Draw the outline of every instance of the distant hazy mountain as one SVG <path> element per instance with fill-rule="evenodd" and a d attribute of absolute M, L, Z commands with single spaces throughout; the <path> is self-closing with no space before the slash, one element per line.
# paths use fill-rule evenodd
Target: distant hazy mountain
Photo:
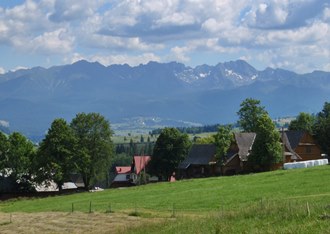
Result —
<path fill-rule="evenodd" d="M 307 74 L 299 74 L 285 70 L 268 68 L 260 72 L 244 61 L 239 60 L 224 63 L 220 63 L 215 66 L 203 65 L 192 68 L 176 62 L 166 63 L 149 62 L 148 64 L 134 67 L 127 65 L 113 65 L 106 67 L 98 63 L 91 63 L 84 61 L 80 61 L 71 65 L 57 66 L 46 69 L 39 67 L 26 70 L 20 70 L 0 75 L 0 119 L 10 122 L 11 129 L 21 131 L 29 136 L 42 135 L 49 127 L 54 118 L 62 117 L 70 121 L 78 112 L 99 112 L 107 117 L 113 123 L 136 117 L 153 117 L 182 122 L 190 122 L 203 124 L 236 122 L 237 118 L 236 114 L 243 99 L 250 97 L 259 99 L 273 117 L 295 115 L 302 111 L 309 112 L 319 112 L 324 102 L 330 100 L 330 73 L 319 71 Z"/>

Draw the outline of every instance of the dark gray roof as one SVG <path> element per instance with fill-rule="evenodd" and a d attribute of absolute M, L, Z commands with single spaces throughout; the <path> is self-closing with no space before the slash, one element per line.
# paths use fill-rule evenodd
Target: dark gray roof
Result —
<path fill-rule="evenodd" d="M 225 156 L 224 160 L 224 164 L 226 164 L 230 162 L 231 160 L 235 158 L 238 153 L 234 151 L 229 151 Z"/>
<path fill-rule="evenodd" d="M 287 137 L 289 143 L 292 149 L 295 149 L 299 144 L 299 143 L 304 135 L 305 133 L 305 131 L 301 131 L 297 130 L 298 131 L 292 130 L 290 131 L 286 131 L 284 132 Z"/>
<path fill-rule="evenodd" d="M 200 145 L 193 145 L 189 152 L 188 156 L 187 157 L 184 161 L 179 164 L 178 168 L 181 169 L 186 169 L 191 165 L 209 165 L 209 163 L 213 161 L 216 153 L 216 146 L 213 144 L 202 144 Z"/>
<path fill-rule="evenodd" d="M 244 133 L 238 132 L 240 133 L 234 133 L 235 138 L 239 151 L 238 153 L 240 158 L 242 161 L 246 161 L 249 154 L 252 148 L 256 135 L 256 133 L 242 132 Z"/>
<path fill-rule="evenodd" d="M 300 141 L 305 133 L 304 131 L 298 130 L 291 130 L 289 131 L 285 131 L 284 134 L 282 132 L 281 135 L 282 142 L 286 147 L 286 148 L 291 154 L 295 156 L 299 159 L 301 159 L 301 158 L 294 150 L 299 144 Z"/>

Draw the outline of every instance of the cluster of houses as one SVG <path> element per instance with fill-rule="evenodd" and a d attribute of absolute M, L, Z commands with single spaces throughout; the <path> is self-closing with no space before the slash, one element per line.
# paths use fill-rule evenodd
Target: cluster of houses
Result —
<path fill-rule="evenodd" d="M 255 133 L 243 133 L 239 132 L 234 134 L 234 140 L 230 147 L 222 165 L 218 164 L 215 157 L 216 149 L 215 145 L 193 145 L 187 158 L 179 165 L 178 170 L 180 178 L 193 178 L 224 175 L 232 175 L 244 173 L 249 171 L 248 161 L 256 135 Z M 288 163 L 324 159 L 324 155 L 321 154 L 321 149 L 314 139 L 312 135 L 305 131 L 283 131 L 281 134 L 281 141 L 283 149 L 283 163 L 279 165 L 275 165 L 275 168 L 279 168 L 283 167 L 283 164 Z"/>
<path fill-rule="evenodd" d="M 192 146 L 188 155 L 185 160 L 178 165 L 175 175 L 176 179 L 181 179 L 198 178 L 225 175 L 232 175 L 245 173 L 249 170 L 248 165 L 249 156 L 256 137 L 256 133 L 247 133 L 235 132 L 234 135 L 234 140 L 229 149 L 222 163 L 220 163 L 216 156 L 216 146 L 213 144 L 196 144 Z M 283 163 L 276 168 L 292 168 L 307 167 L 311 165 L 322 165 L 328 163 L 327 156 L 321 154 L 321 148 L 314 139 L 312 135 L 305 131 L 283 131 L 281 134 L 281 140 L 283 151 Z M 111 184 L 111 188 L 125 187 L 159 181 L 157 177 L 150 177 L 146 170 L 147 166 L 151 159 L 151 156 L 134 156 L 131 165 L 123 166 L 117 166 L 115 169 L 115 176 Z M 71 179 L 75 183 L 65 183 L 61 189 L 76 189 L 84 186 L 81 176 L 77 175 L 72 175 L 76 177 Z M 59 190 L 54 182 L 51 186 L 41 185 L 37 186 L 36 190 L 40 192 L 48 192 Z M 0 174 L 0 183 L 5 186 L 6 176 Z M 175 181 L 174 175 L 170 181 Z"/>
<path fill-rule="evenodd" d="M 225 175 L 230 175 L 241 174 L 248 171 L 248 160 L 256 137 L 256 133 L 246 133 L 238 132 L 234 134 L 234 140 L 229 149 L 222 164 L 219 163 L 216 156 L 216 146 L 213 144 L 197 144 L 193 145 L 186 159 L 178 165 L 176 176 L 177 179 L 183 179 L 207 177 Z M 320 147 L 314 139 L 312 135 L 305 131 L 283 131 L 281 134 L 281 141 L 283 149 L 283 163 L 280 165 L 275 165 L 279 168 L 283 168 L 283 164 L 297 162 L 302 162 L 316 160 L 324 160 L 325 155 L 322 155 Z M 135 156 L 131 166 L 125 167 L 116 167 L 116 171 L 117 175 L 112 183 L 112 187 L 128 186 L 133 184 L 137 184 L 138 179 L 141 178 L 141 172 L 144 171 L 147 165 L 150 160 L 150 156 Z"/>

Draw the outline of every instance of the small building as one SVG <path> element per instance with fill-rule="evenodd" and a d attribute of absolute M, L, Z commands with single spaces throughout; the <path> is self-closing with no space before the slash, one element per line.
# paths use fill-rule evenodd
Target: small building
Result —
<path fill-rule="evenodd" d="M 312 135 L 306 131 L 300 131 L 293 130 L 289 131 L 281 131 L 281 138 L 283 146 L 284 152 L 285 162 L 303 161 L 312 160 L 322 159 L 321 150 L 320 146 L 316 142 Z"/>
<path fill-rule="evenodd" d="M 151 157 L 149 156 L 134 156 L 132 162 L 130 166 L 118 166 L 115 168 L 116 172 L 116 175 L 110 186 L 111 188 L 126 187 L 133 186 L 139 184 L 143 179 L 145 184 L 146 182 L 146 174 L 141 172 L 145 171 L 147 165 L 151 159 Z"/>
<path fill-rule="evenodd" d="M 239 133 L 234 133 L 234 141 L 231 145 L 226 156 L 225 157 L 222 167 L 222 174 L 225 175 L 232 175 L 242 173 L 248 171 L 247 164 L 249 154 L 250 155 L 252 148 L 256 135 L 256 133 L 238 132 Z"/>
<path fill-rule="evenodd" d="M 53 181 L 47 181 L 49 182 L 40 183 L 42 184 L 35 185 L 36 192 L 59 192 L 59 189 L 57 184 Z M 64 182 L 62 186 L 62 192 L 64 192 L 66 193 L 70 191 L 76 191 L 78 188 L 76 184 L 72 182 Z"/>
<path fill-rule="evenodd" d="M 131 186 L 131 182 L 130 178 L 131 174 L 131 166 L 117 166 L 116 168 L 115 166 L 116 174 L 116 175 L 113 181 L 112 182 L 110 187 L 114 188 L 115 187 L 126 187 Z"/>
<path fill-rule="evenodd" d="M 217 164 L 216 153 L 216 146 L 213 144 L 194 144 L 190 150 L 187 157 L 184 161 L 179 164 L 178 169 L 178 179 L 189 178 L 195 178 L 215 176 L 221 174 L 220 166 Z"/>

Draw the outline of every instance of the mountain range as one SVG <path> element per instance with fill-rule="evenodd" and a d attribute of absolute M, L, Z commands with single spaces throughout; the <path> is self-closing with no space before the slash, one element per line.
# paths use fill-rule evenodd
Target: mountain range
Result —
<path fill-rule="evenodd" d="M 247 97 L 259 99 L 262 104 L 273 118 L 296 115 L 300 112 L 316 113 L 320 111 L 325 101 L 330 100 L 330 72 L 316 71 L 305 74 L 298 74 L 288 70 L 267 68 L 263 71 L 259 71 L 245 61 L 241 60 L 219 63 L 215 66 L 201 65 L 193 68 L 177 62 L 164 63 L 150 62 L 146 64 L 133 67 L 126 64 L 118 65 L 104 66 L 96 62 L 92 63 L 83 60 L 72 64 L 47 68 L 38 67 L 10 72 L 0 75 L 0 120 L 9 122 L 11 131 L 20 131 L 30 137 L 41 136 L 45 133 L 54 119 L 61 117 L 70 121 L 78 112 L 98 112 L 102 114 L 113 124 L 132 121 L 138 117 L 147 119 L 149 123 L 155 120 L 155 125 L 161 119 L 167 120 L 171 124 L 199 124 L 232 123 L 236 121 L 240 103 Z"/>

